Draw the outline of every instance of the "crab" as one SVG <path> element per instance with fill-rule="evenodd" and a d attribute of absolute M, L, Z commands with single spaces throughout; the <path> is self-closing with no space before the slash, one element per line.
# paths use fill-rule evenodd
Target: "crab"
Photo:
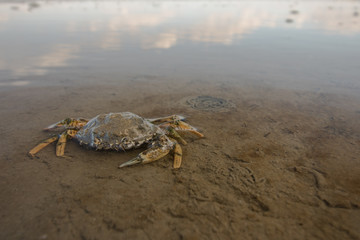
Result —
<path fill-rule="evenodd" d="M 101 114 L 89 120 L 82 118 L 67 118 L 43 129 L 47 131 L 56 131 L 63 130 L 59 135 L 46 139 L 29 151 L 29 155 L 33 156 L 48 145 L 53 142 L 57 141 L 56 148 L 56 156 L 63 157 L 67 139 L 76 139 L 80 144 L 96 150 L 106 150 L 125 151 L 142 147 L 147 145 L 147 149 L 142 152 L 136 157 L 120 165 L 119 168 L 136 164 L 140 164 L 149 163 L 160 159 L 169 154 L 172 149 L 174 152 L 174 162 L 173 167 L 178 169 L 181 165 L 182 157 L 182 149 L 179 142 L 184 145 L 188 143 L 179 135 L 178 131 L 187 131 L 201 138 L 205 136 L 196 129 L 196 128 L 183 121 L 186 119 L 178 114 L 160 118 L 147 119 L 130 112 L 121 112 L 115 113 Z"/>

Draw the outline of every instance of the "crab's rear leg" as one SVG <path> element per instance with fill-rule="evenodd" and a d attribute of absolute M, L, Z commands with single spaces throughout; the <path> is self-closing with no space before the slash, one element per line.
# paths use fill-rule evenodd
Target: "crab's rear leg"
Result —
<path fill-rule="evenodd" d="M 44 148 L 50 144 L 50 143 L 54 142 L 60 138 L 58 136 L 54 136 L 52 137 L 47 139 L 43 141 L 39 144 L 29 151 L 29 155 L 32 155 L 30 156 L 34 157 L 36 153 L 37 153 Z"/>

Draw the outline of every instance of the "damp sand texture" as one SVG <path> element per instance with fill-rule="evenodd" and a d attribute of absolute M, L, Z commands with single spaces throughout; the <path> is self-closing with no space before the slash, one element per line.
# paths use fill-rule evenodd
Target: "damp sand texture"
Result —
<path fill-rule="evenodd" d="M 2 112 L 1 121 L 9 123 L 3 131 L 2 146 L 8 145 L 1 153 L 1 212 L 3 216 L 0 226 L 1 239 L 127 239 L 160 238 L 183 239 L 235 239 L 241 235 L 243 239 L 314 239 L 355 239 L 359 237 L 359 150 L 360 122 L 353 120 L 359 117 L 358 104 L 349 104 L 355 100 L 332 95 L 296 91 L 237 87 L 231 84 L 226 90 L 215 86 L 206 88 L 206 96 L 232 100 L 232 111 L 204 111 L 182 103 L 187 96 L 195 96 L 196 84 L 186 84 L 188 88 L 176 86 L 169 90 L 178 94 L 150 94 L 151 84 L 133 85 L 133 93 L 122 86 L 118 88 L 113 87 L 70 89 L 50 88 L 44 93 L 43 88 L 20 91 L 15 94 L 4 94 L 5 101 L 1 102 L 1 110 L 10 101 L 17 103 L 27 98 L 26 105 L 29 109 L 23 117 L 12 121 L 22 111 L 20 106 Z M 183 148 L 183 161 L 180 169 L 174 171 L 172 156 L 149 164 L 119 169 L 118 165 L 136 156 L 141 150 L 129 151 L 125 153 L 93 151 L 80 146 L 75 142 L 69 141 L 65 152 L 66 158 L 56 158 L 53 145 L 39 152 L 36 158 L 28 158 L 27 153 L 35 144 L 49 136 L 41 129 L 65 116 L 80 117 L 90 117 L 102 112 L 111 112 L 130 109 L 140 115 L 148 118 L 177 113 L 183 113 L 194 126 L 198 126 L 206 138 L 192 141 L 191 135 L 184 138 L 190 143 Z M 80 93 L 69 98 L 63 97 L 73 91 Z M 134 97 L 134 92 L 144 92 L 142 98 Z M 96 93 L 100 98 L 90 99 L 85 97 Z M 53 108 L 59 100 L 63 104 L 57 108 Z M 153 104 L 140 104 L 150 100 Z M 338 108 L 346 103 L 346 108 Z"/>

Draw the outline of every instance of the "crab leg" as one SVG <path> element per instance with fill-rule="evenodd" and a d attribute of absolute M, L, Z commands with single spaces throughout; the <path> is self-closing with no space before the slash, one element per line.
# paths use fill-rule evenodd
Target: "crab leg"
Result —
<path fill-rule="evenodd" d="M 37 153 L 51 143 L 56 141 L 59 137 L 58 136 L 54 136 L 54 137 L 49 138 L 45 140 L 39 144 L 29 151 L 29 154 L 34 157 L 36 153 Z"/>
<path fill-rule="evenodd" d="M 56 156 L 63 156 L 64 154 L 66 144 L 67 136 L 68 136 L 67 131 L 63 132 L 59 137 L 59 139 L 56 146 Z"/>
<path fill-rule="evenodd" d="M 182 121 L 178 121 L 177 128 L 174 128 L 177 130 L 188 131 L 202 138 L 203 137 L 205 136 L 201 133 L 197 131 L 197 129 L 189 124 Z"/>
<path fill-rule="evenodd" d="M 173 168 L 180 168 L 182 160 L 182 149 L 180 145 L 181 144 L 175 143 L 174 152 L 174 161 Z"/>
<path fill-rule="evenodd" d="M 167 122 L 171 122 L 181 120 L 185 120 L 185 117 L 180 115 L 172 115 L 170 116 L 158 118 L 149 119 L 147 120 L 154 124 L 158 124 Z"/>
<path fill-rule="evenodd" d="M 201 138 L 205 136 L 202 133 L 198 132 L 196 128 L 189 125 L 189 124 L 182 121 L 176 121 L 175 123 L 169 122 L 161 124 L 160 127 L 171 127 L 178 131 L 187 131 L 192 133 L 196 135 Z"/>
<path fill-rule="evenodd" d="M 172 126 L 168 126 L 167 128 L 168 132 L 169 135 L 174 138 L 180 141 L 182 143 L 180 144 L 187 145 L 187 143 L 179 134 Z"/>

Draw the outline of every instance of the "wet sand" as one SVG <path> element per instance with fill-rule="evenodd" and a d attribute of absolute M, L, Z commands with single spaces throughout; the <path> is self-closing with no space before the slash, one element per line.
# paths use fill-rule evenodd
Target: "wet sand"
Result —
<path fill-rule="evenodd" d="M 0 239 L 235 239 L 331 239 L 360 239 L 360 203 L 360 99 L 353 97 L 326 93 L 246 86 L 241 86 L 235 83 L 206 83 L 199 81 L 180 81 L 171 83 L 159 78 L 149 81 L 124 81 L 116 85 L 83 87 L 77 86 L 29 87 L 9 89 L 0 93 L 1 146 L 0 175 Z M 48 133 L 40 131 L 46 126 L 67 117 L 93 117 L 100 113 L 130 111 L 145 117 L 158 117 L 176 113 L 186 115 L 190 124 L 197 126 L 206 137 L 200 140 L 186 135 L 189 144 L 183 147 L 183 161 L 181 169 L 173 169 L 171 156 L 150 164 L 118 169 L 118 165 L 137 155 L 141 149 L 124 153 L 91 151 L 81 147 L 75 142 L 69 142 L 65 152 L 67 158 L 56 158 L 54 145 L 47 147 L 34 158 L 27 157 L 27 152 L 40 141 L 48 137 Z M 209 96 L 230 100 L 232 108 L 221 111 L 206 111 L 186 105 L 186 99 L 198 96 Z"/>

